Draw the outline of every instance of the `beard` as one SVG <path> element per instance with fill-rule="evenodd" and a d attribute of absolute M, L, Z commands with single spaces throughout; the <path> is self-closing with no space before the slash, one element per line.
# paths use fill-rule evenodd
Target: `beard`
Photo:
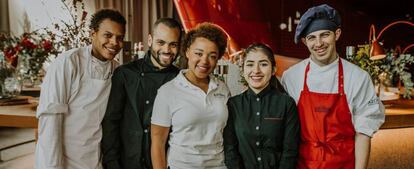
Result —
<path fill-rule="evenodd" d="M 158 52 L 154 51 L 150 46 L 151 56 L 152 57 L 153 57 L 157 63 L 163 67 L 169 67 L 174 62 L 177 57 L 172 53 L 166 53 L 159 51 Z M 169 55 L 173 57 L 173 58 L 170 63 L 163 63 L 160 58 L 160 55 Z"/>

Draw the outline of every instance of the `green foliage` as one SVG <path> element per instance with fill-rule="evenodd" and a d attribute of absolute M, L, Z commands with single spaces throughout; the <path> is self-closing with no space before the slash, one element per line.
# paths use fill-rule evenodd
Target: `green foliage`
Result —
<path fill-rule="evenodd" d="M 358 45 L 358 51 L 353 57 L 349 58 L 349 61 L 355 64 L 368 72 L 376 85 L 379 83 L 379 76 L 382 72 L 388 74 L 388 78 L 390 78 L 397 77 L 401 81 L 405 88 L 403 95 L 404 98 L 411 98 L 411 92 L 413 88 L 413 83 L 411 79 L 411 74 L 408 70 L 408 65 L 414 63 L 414 58 L 409 54 L 401 54 L 395 58 L 393 55 L 393 51 L 388 52 L 386 58 L 378 60 L 370 60 L 369 55 L 370 46 L 367 44 L 363 45 Z"/>

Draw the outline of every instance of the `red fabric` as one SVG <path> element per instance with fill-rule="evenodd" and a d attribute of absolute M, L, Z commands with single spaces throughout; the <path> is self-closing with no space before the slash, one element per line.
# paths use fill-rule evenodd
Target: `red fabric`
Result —
<path fill-rule="evenodd" d="M 309 63 L 308 64 L 305 71 L 304 87 L 299 99 L 298 108 L 301 125 L 301 135 L 300 156 L 297 169 L 355 169 L 355 158 L 354 149 L 355 131 L 352 123 L 352 119 L 344 91 L 343 80 L 343 69 L 341 59 L 339 59 L 338 93 L 318 93 L 309 91 L 307 84 L 307 74 L 310 68 Z"/>

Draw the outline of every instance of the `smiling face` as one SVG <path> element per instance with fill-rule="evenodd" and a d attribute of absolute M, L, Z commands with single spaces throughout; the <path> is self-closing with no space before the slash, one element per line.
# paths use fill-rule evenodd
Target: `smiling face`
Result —
<path fill-rule="evenodd" d="M 331 63 L 337 58 L 336 49 L 336 42 L 339 38 L 341 33 L 341 29 L 337 29 L 335 32 L 328 30 L 319 30 L 311 33 L 302 38 L 302 42 L 306 45 L 311 54 L 311 59 L 317 64 L 321 66 L 330 64 Z"/>
<path fill-rule="evenodd" d="M 219 57 L 219 53 L 217 45 L 213 42 L 205 38 L 201 37 L 197 37 L 195 40 L 186 51 L 186 56 L 188 60 L 188 72 L 185 74 L 189 81 L 193 82 L 202 81 L 208 80 L 208 76 L 212 73 L 217 63 Z"/>
<path fill-rule="evenodd" d="M 92 55 L 102 61 L 111 60 L 119 53 L 123 46 L 123 41 L 125 33 L 125 29 L 123 25 L 109 19 L 104 19 L 99 25 L 98 29 L 96 30 L 92 30 L 91 34 L 92 42 Z"/>
<path fill-rule="evenodd" d="M 262 51 L 258 50 L 251 50 L 253 51 L 247 53 L 245 59 L 243 67 L 243 75 L 248 84 L 249 88 L 253 90 L 256 93 L 258 93 L 268 86 L 271 78 L 274 73 L 274 70 L 270 60 L 269 59 Z"/>
<path fill-rule="evenodd" d="M 171 65 L 177 56 L 179 48 L 180 32 L 181 31 L 177 28 L 171 28 L 161 23 L 155 28 L 154 29 L 152 37 L 151 34 L 148 39 L 148 44 L 151 48 L 151 56 L 152 54 L 151 60 L 153 64 L 157 67 L 161 69 L 165 68 Z"/>

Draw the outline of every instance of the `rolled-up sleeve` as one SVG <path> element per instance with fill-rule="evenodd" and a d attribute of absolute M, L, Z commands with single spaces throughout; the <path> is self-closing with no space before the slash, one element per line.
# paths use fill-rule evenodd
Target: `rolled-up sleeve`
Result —
<path fill-rule="evenodd" d="M 63 168 L 63 149 L 62 145 L 63 139 L 63 115 L 68 113 L 68 103 L 71 90 L 71 84 L 73 72 L 74 69 L 68 58 L 64 56 L 60 56 L 49 68 L 41 88 L 41 92 L 40 96 L 39 105 L 37 109 L 36 116 L 39 120 L 38 131 L 37 156 L 42 156 L 35 159 L 42 159 L 40 160 L 36 160 L 36 168 L 40 169 L 41 168 L 55 168 L 53 169 Z"/>
<path fill-rule="evenodd" d="M 41 86 L 41 92 L 40 96 L 39 105 L 37 109 L 36 115 L 38 118 L 43 114 L 53 114 L 68 113 L 68 105 L 71 89 L 71 84 L 74 74 L 74 70 L 73 63 L 71 63 L 69 58 L 65 58 L 65 56 L 59 56 L 62 58 L 58 58 L 48 69 L 44 81 Z"/>
<path fill-rule="evenodd" d="M 362 84 L 358 85 L 357 89 L 358 89 L 352 102 L 353 121 L 356 132 L 364 134 L 370 137 L 372 137 L 375 132 L 379 130 L 380 126 L 384 123 L 385 119 L 385 109 L 382 103 L 376 94 L 375 89 L 371 80 L 366 72 L 363 79 Z"/>

